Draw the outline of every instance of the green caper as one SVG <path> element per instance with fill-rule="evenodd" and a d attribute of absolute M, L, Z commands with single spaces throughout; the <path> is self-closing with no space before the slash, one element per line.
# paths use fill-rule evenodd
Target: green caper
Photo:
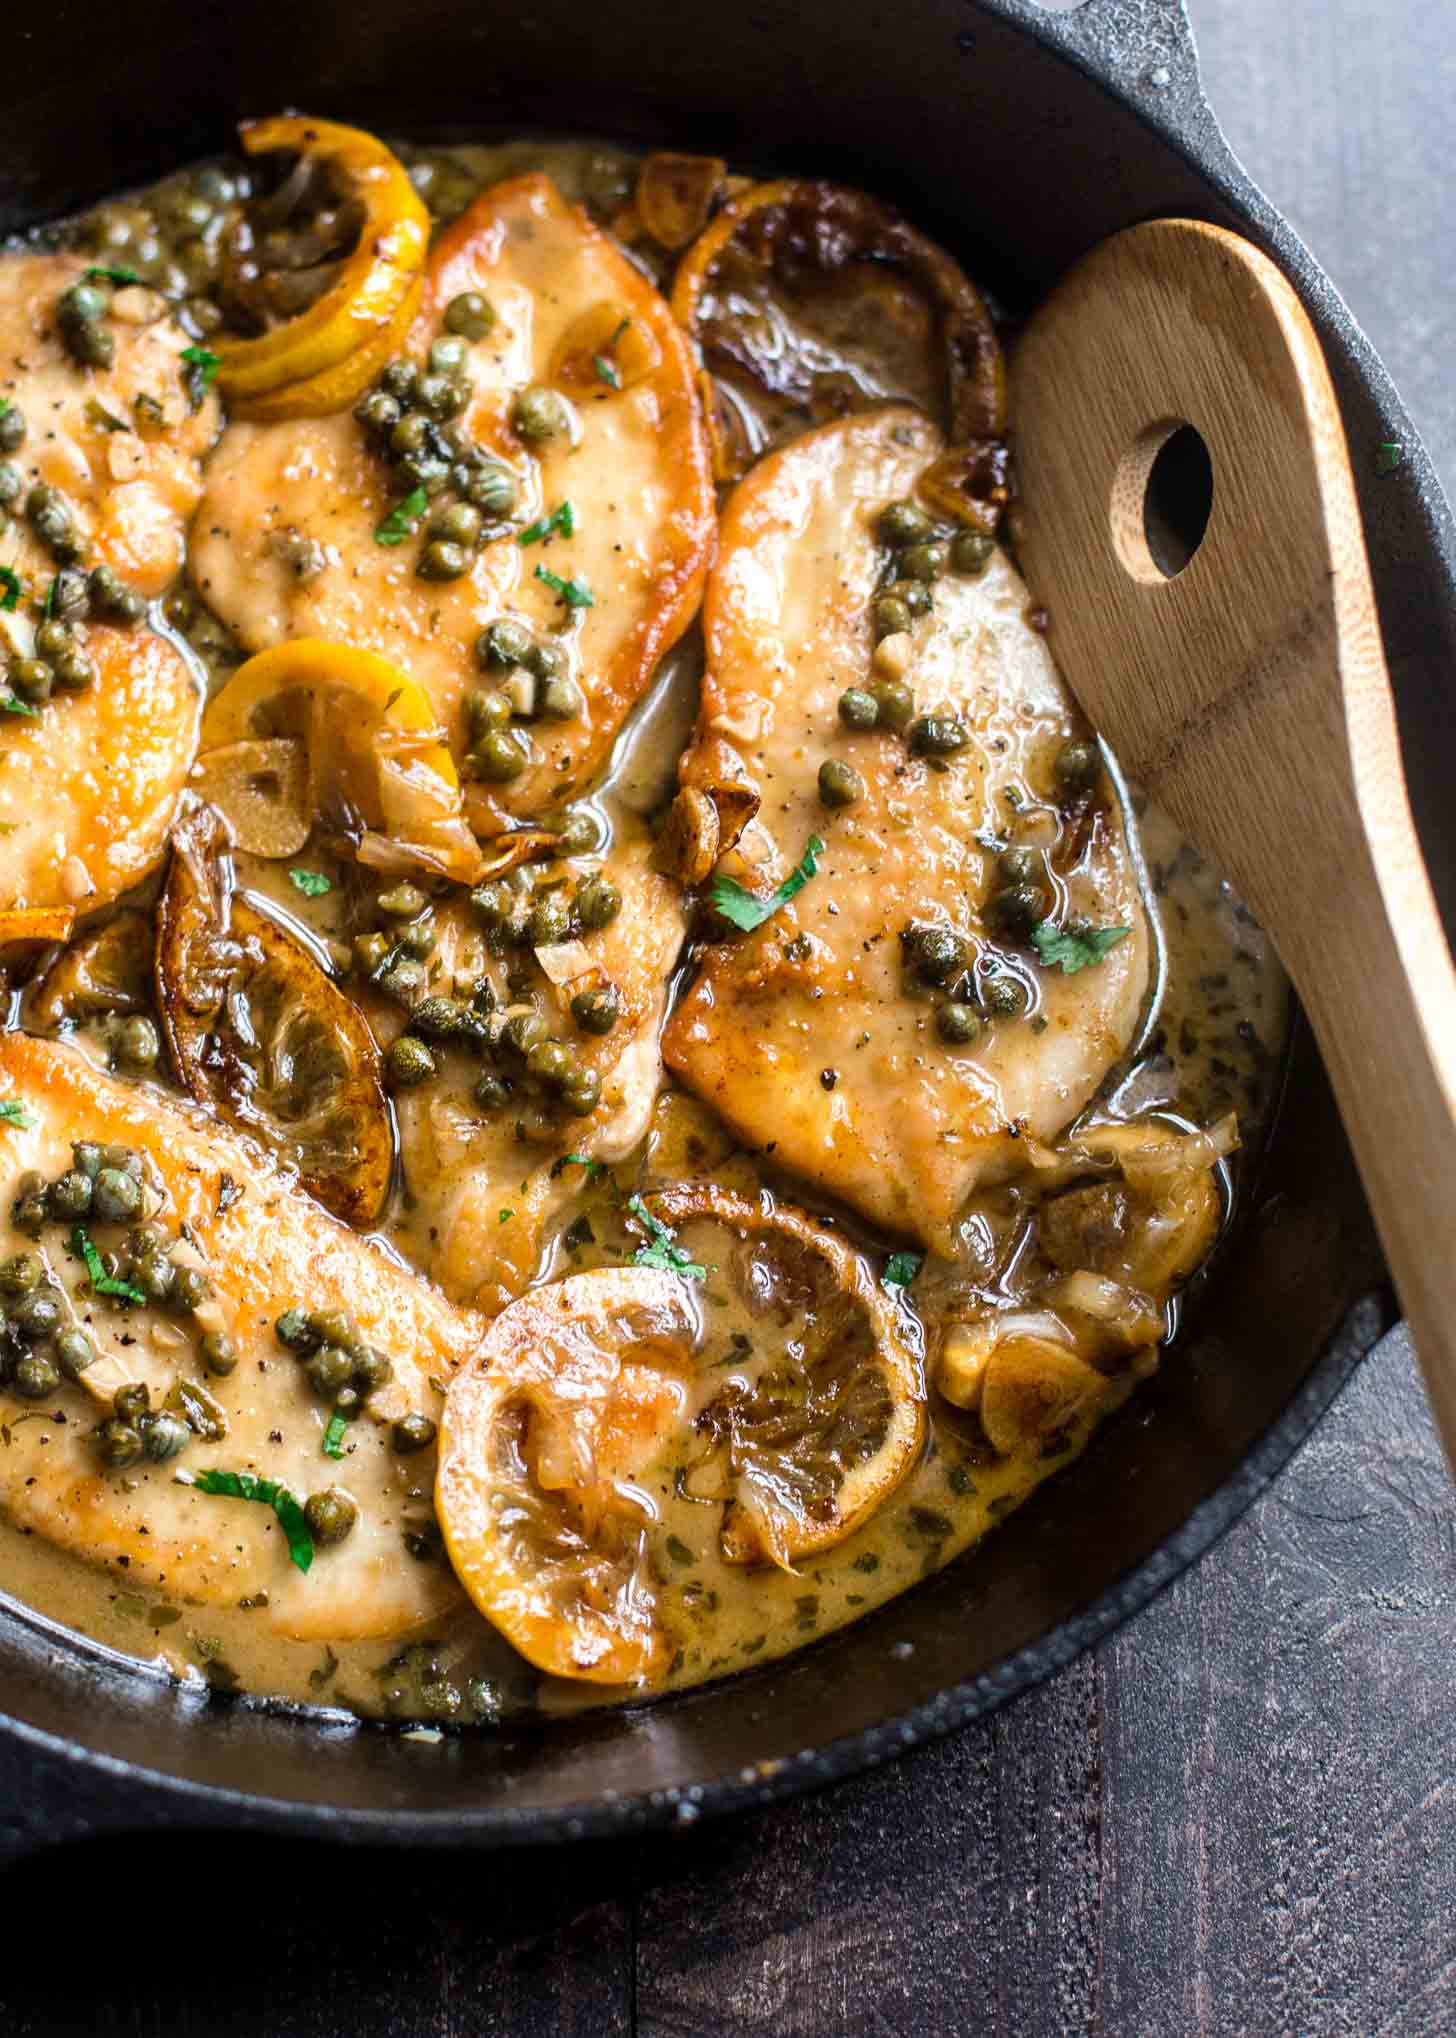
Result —
<path fill-rule="evenodd" d="M 403 357 L 397 357 L 388 363 L 380 373 L 378 386 L 402 405 L 408 404 L 413 398 L 418 382 L 418 370 L 414 363 Z"/>
<path fill-rule="evenodd" d="M 881 511 L 878 522 L 879 535 L 884 542 L 897 547 L 919 543 L 928 538 L 933 528 L 932 518 L 916 503 L 908 498 L 891 502 Z"/>
<path fill-rule="evenodd" d="M 140 1179 L 142 1172 L 142 1156 L 138 1150 L 119 1144 L 105 1144 L 100 1149 L 100 1165 L 122 1171 Z"/>
<path fill-rule="evenodd" d="M 537 896 L 526 921 L 526 939 L 532 947 L 551 946 L 569 939 L 571 924 L 571 909 L 563 890 L 545 892 Z"/>
<path fill-rule="evenodd" d="M 398 458 L 396 465 L 397 478 L 406 490 L 421 489 L 431 500 L 445 489 L 449 478 L 449 465 L 445 459 L 433 451 L 427 450 Z"/>
<path fill-rule="evenodd" d="M 61 332 L 68 350 L 80 365 L 98 369 L 109 369 L 115 360 L 115 338 L 111 331 L 97 320 L 78 320 L 64 324 Z"/>
<path fill-rule="evenodd" d="M 949 1000 L 939 1007 L 936 1017 L 938 1034 L 946 1043 L 958 1045 L 975 1043 L 980 1031 L 980 1021 L 973 1007 L 958 1000 Z"/>
<path fill-rule="evenodd" d="M 511 423 L 518 436 L 531 443 L 543 442 L 566 432 L 569 427 L 569 417 L 564 402 L 556 392 L 540 385 L 534 385 L 519 393 L 512 404 Z"/>
<path fill-rule="evenodd" d="M 89 575 L 75 566 L 65 566 L 55 576 L 48 598 L 53 620 L 59 621 L 63 628 L 69 629 L 88 615 L 90 607 Z M 67 648 L 73 647 L 75 640 L 73 635 Z M 41 656 L 51 655 L 42 651 Z"/>
<path fill-rule="evenodd" d="M 1039 878 L 1042 868 L 1042 858 L 1036 850 L 1025 846 L 1014 846 L 1003 851 L 997 858 L 998 872 L 1010 883 L 1025 883 Z"/>
<path fill-rule="evenodd" d="M 356 961 L 365 974 L 372 976 L 392 952 L 393 945 L 385 934 L 375 931 L 354 938 L 353 951 Z"/>
<path fill-rule="evenodd" d="M 48 1285 L 38 1287 L 19 1300 L 10 1310 L 10 1323 L 17 1333 L 28 1341 L 35 1341 L 52 1336 L 60 1326 L 63 1314 L 62 1299 L 57 1289 Z"/>
<path fill-rule="evenodd" d="M 932 583 L 944 573 L 949 561 L 949 549 L 943 541 L 930 541 L 910 546 L 902 555 L 901 566 L 906 575 L 923 583 Z"/>
<path fill-rule="evenodd" d="M 113 1412 L 116 1418 L 124 1422 L 137 1422 L 150 1411 L 150 1392 L 145 1382 L 131 1382 L 118 1389 L 113 1398 Z"/>
<path fill-rule="evenodd" d="M 58 316 L 67 323 L 83 323 L 97 320 L 106 316 L 111 306 L 111 291 L 96 282 L 80 280 L 68 287 L 60 296 L 57 306 Z"/>
<path fill-rule="evenodd" d="M 532 1048 L 527 1057 L 526 1064 L 528 1075 L 552 1088 L 560 1088 L 578 1071 L 577 1057 L 566 1044 L 558 1040 L 548 1038 Z"/>
<path fill-rule="evenodd" d="M 534 643 L 525 662 L 530 670 L 539 681 L 547 682 L 565 673 L 567 668 L 566 653 L 558 646 L 544 640 Z"/>
<path fill-rule="evenodd" d="M 508 783 L 519 777 L 526 769 L 534 753 L 528 737 L 514 728 L 487 732 L 468 754 L 479 777 L 489 783 Z"/>
<path fill-rule="evenodd" d="M 442 539 L 432 539 L 422 549 L 415 568 L 417 577 L 438 582 L 452 581 L 462 577 L 470 570 L 471 556 L 465 546 Z"/>
<path fill-rule="evenodd" d="M 561 1093 L 562 1103 L 571 1115 L 583 1117 L 590 1115 L 600 1101 L 601 1081 L 595 1070 L 580 1067 L 563 1085 Z"/>
<path fill-rule="evenodd" d="M 20 1252 L 0 1264 L 0 1293 L 10 1297 L 25 1295 L 33 1290 L 42 1279 L 42 1265 L 32 1253 Z"/>
<path fill-rule="evenodd" d="M 96 1361 L 97 1353 L 93 1340 L 84 1330 L 76 1326 L 70 1326 L 58 1332 L 55 1343 L 56 1361 L 63 1375 L 69 1380 L 76 1381 Z"/>
<path fill-rule="evenodd" d="M 588 806 L 570 808 L 563 817 L 559 831 L 558 854 L 567 857 L 589 853 L 600 845 L 601 833 L 597 818 Z"/>
<path fill-rule="evenodd" d="M 904 730 L 913 718 L 915 710 L 914 693 L 903 681 L 877 678 L 870 684 L 869 693 L 876 704 L 878 724 L 898 732 Z"/>
<path fill-rule="evenodd" d="M 437 1433 L 437 1423 L 421 1413 L 410 1412 L 394 1421 L 391 1430 L 391 1440 L 394 1451 L 408 1456 L 427 1448 L 434 1443 Z"/>
<path fill-rule="evenodd" d="M 19 469 L 9 462 L 0 463 L 0 509 L 8 510 L 18 502 L 25 488 L 24 478 Z M 7 417 L 18 415 L 13 410 L 0 415 L 0 425 Z"/>
<path fill-rule="evenodd" d="M 96 612 L 126 623 L 136 623 L 146 614 L 145 598 L 119 578 L 110 567 L 103 564 L 92 569 L 87 581 L 89 604 Z"/>
<path fill-rule="evenodd" d="M 142 1206 L 142 1187 L 135 1174 L 114 1166 L 104 1166 L 97 1175 L 93 1187 L 93 1209 L 97 1218 L 105 1222 L 124 1222 L 135 1216 Z"/>
<path fill-rule="evenodd" d="M 984 980 L 980 990 L 981 1003 L 989 1015 L 1010 1017 L 1020 1014 L 1025 1004 L 1024 988 L 1011 975 L 997 975 Z"/>
<path fill-rule="evenodd" d="M 386 1058 L 390 1079 L 398 1087 L 412 1087 L 429 1080 L 437 1074 L 437 1063 L 426 1042 L 406 1033 L 396 1039 L 389 1048 Z"/>
<path fill-rule="evenodd" d="M 207 1332 L 199 1343 L 199 1355 L 205 1370 L 214 1377 L 226 1377 L 234 1371 L 238 1363 L 238 1352 L 234 1340 L 224 1331 Z"/>
<path fill-rule="evenodd" d="M 421 963 L 405 955 L 395 962 L 378 980 L 378 988 L 396 1002 L 407 1005 L 420 995 L 425 983 L 425 972 Z"/>
<path fill-rule="evenodd" d="M 34 637 L 34 651 L 37 658 L 49 662 L 73 650 L 76 646 L 76 636 L 70 625 L 61 620 L 53 618 L 42 622 L 36 629 Z"/>
<path fill-rule="evenodd" d="M 175 1266 L 172 1288 L 172 1302 L 176 1308 L 185 1312 L 192 1312 L 210 1299 L 212 1292 L 211 1284 L 206 1275 L 199 1270 L 185 1265 Z"/>
<path fill-rule="evenodd" d="M 332 1400 L 344 1386 L 352 1380 L 355 1362 L 353 1354 L 339 1345 L 327 1344 L 316 1351 L 305 1361 L 304 1373 L 313 1391 L 322 1398 Z"/>
<path fill-rule="evenodd" d="M 0 413 L 0 454 L 8 455 L 18 450 L 24 441 L 26 434 L 26 421 L 23 413 L 13 401 L 6 400 L 4 409 Z"/>
<path fill-rule="evenodd" d="M 909 630 L 913 620 L 909 608 L 899 597 L 887 594 L 879 598 L 874 605 L 873 616 L 874 633 L 877 640 Z"/>
<path fill-rule="evenodd" d="M 472 739 L 477 741 L 487 733 L 506 728 L 511 720 L 511 704 L 506 694 L 497 689 L 472 691 L 466 698 L 465 707 L 467 723 Z"/>
<path fill-rule="evenodd" d="M 428 357 L 428 366 L 432 374 L 450 377 L 457 376 L 466 366 L 469 354 L 468 346 L 463 337 L 454 333 L 437 338 L 431 345 Z"/>
<path fill-rule="evenodd" d="M 132 1262 L 128 1278 L 140 1291 L 147 1301 L 154 1304 L 161 1304 L 170 1300 L 175 1294 L 178 1270 L 169 1259 L 158 1253 Z"/>
<path fill-rule="evenodd" d="M 437 941 L 437 930 L 433 915 L 427 912 L 398 930 L 398 943 L 408 957 L 416 961 L 423 961 L 430 955 Z"/>
<path fill-rule="evenodd" d="M 402 414 L 399 400 L 384 389 L 376 388 L 366 393 L 354 408 L 353 417 L 369 432 L 377 438 L 387 438 L 400 420 Z"/>
<path fill-rule="evenodd" d="M 545 1039 L 548 1031 L 545 1019 L 536 1011 L 514 1014 L 507 1022 L 503 1036 L 507 1044 L 519 1055 L 526 1056 L 539 1043 Z"/>
<path fill-rule="evenodd" d="M 127 1020 L 117 1035 L 117 1051 L 119 1059 L 127 1066 L 137 1069 L 148 1069 L 155 1066 L 160 1056 L 160 1039 L 157 1027 L 151 1019 L 141 1015 L 135 1015 Z"/>
<path fill-rule="evenodd" d="M 496 314 L 488 299 L 479 292 L 469 291 L 458 294 L 449 301 L 444 312 L 444 325 L 450 333 L 460 335 L 471 341 L 477 341 L 487 336 L 496 324 Z"/>
<path fill-rule="evenodd" d="M 74 544 L 73 520 L 69 506 L 60 491 L 47 484 L 41 483 L 31 487 L 26 500 L 26 514 L 37 537 L 60 557 L 65 548 Z"/>
<path fill-rule="evenodd" d="M 393 1376 L 393 1366 L 388 1356 L 374 1347 L 365 1345 L 355 1350 L 353 1382 L 365 1395 L 388 1383 Z"/>
<path fill-rule="evenodd" d="M 571 999 L 570 1008 L 573 1019 L 579 1029 L 591 1035 L 605 1036 L 613 1030 L 621 1016 L 622 1003 L 620 994 L 614 985 L 606 984 L 579 992 Z"/>
<path fill-rule="evenodd" d="M 307 1312 L 295 1306 L 287 1309 L 275 1320 L 275 1334 L 279 1342 L 288 1349 L 298 1353 L 313 1351 L 321 1341 L 322 1334 L 316 1327 Z"/>
<path fill-rule="evenodd" d="M 143 1447 L 140 1431 L 133 1425 L 123 1420 L 113 1418 L 102 1423 L 95 1432 L 96 1447 L 104 1462 L 115 1468 L 121 1468 L 135 1463 L 142 1457 Z"/>
<path fill-rule="evenodd" d="M 359 1343 L 358 1329 L 350 1312 L 343 1308 L 329 1308 L 311 1313 L 308 1321 L 318 1343 L 338 1345 L 353 1354 Z"/>
<path fill-rule="evenodd" d="M 955 754 L 968 745 L 971 738 L 964 722 L 956 715 L 932 714 L 915 720 L 907 732 L 907 744 L 913 755 L 929 757 L 940 757 Z"/>
<path fill-rule="evenodd" d="M 1022 882 L 1005 887 L 993 895 L 988 904 L 988 915 L 998 927 L 1013 938 L 1029 939 L 1032 929 L 1046 916 L 1047 902 L 1045 893 L 1035 884 Z"/>
<path fill-rule="evenodd" d="M 60 1386 L 61 1374 L 55 1361 L 50 1355 L 39 1352 L 29 1352 L 18 1359 L 11 1382 L 12 1390 L 23 1399 L 35 1401 L 46 1398 Z"/>
<path fill-rule="evenodd" d="M 410 1025 L 412 1033 L 426 1040 L 444 1041 L 459 1037 L 463 1031 L 465 1020 L 464 1008 L 455 1000 L 445 996 L 435 995 L 424 998 L 411 1012 Z"/>
<path fill-rule="evenodd" d="M 959 573 L 974 577 L 985 571 L 995 550 L 994 539 L 982 533 L 963 529 L 951 540 L 951 566 Z"/>
<path fill-rule="evenodd" d="M 456 485 L 466 500 L 486 515 L 499 518 L 509 516 L 515 509 L 518 491 L 516 478 L 511 469 L 501 462 L 487 459 L 469 469 Z"/>
<path fill-rule="evenodd" d="M 143 1420 L 139 1425 L 144 1456 L 155 1462 L 165 1462 L 179 1455 L 191 1440 L 193 1434 L 189 1425 L 182 1417 L 163 1410 Z"/>
<path fill-rule="evenodd" d="M 477 640 L 476 653 L 478 662 L 485 669 L 510 669 L 527 662 L 531 657 L 534 641 L 528 627 L 513 618 L 503 617 L 489 624 Z"/>
<path fill-rule="evenodd" d="M 551 678 L 540 688 L 537 698 L 537 712 L 545 718 L 560 721 L 576 720 L 585 710 L 585 696 L 579 684 L 570 675 Z"/>
<path fill-rule="evenodd" d="M 58 1222 L 72 1222 L 89 1217 L 92 1208 L 93 1186 L 91 1179 L 76 1169 L 70 1169 L 52 1182 L 47 1191 L 47 1205 L 50 1212 Z"/>
<path fill-rule="evenodd" d="M 430 417 L 439 422 L 446 422 L 458 416 L 468 403 L 471 390 L 470 380 L 462 376 L 452 376 L 431 372 L 422 377 L 417 392 L 417 401 Z"/>
<path fill-rule="evenodd" d="M 12 1220 L 19 1229 L 35 1234 L 41 1230 L 49 1214 L 46 1197 L 46 1187 L 43 1177 L 33 1170 L 24 1172 L 17 1183 L 16 1194 L 12 1204 Z"/>
<path fill-rule="evenodd" d="M 902 579 L 896 581 L 886 590 L 887 594 L 904 603 L 912 619 L 919 618 L 932 612 L 934 604 L 930 587 L 914 579 Z"/>
<path fill-rule="evenodd" d="M 303 1510 L 306 1523 L 316 1544 L 327 1547 L 344 1541 L 355 1527 L 358 1517 L 358 1504 L 342 1489 L 333 1487 L 308 1497 Z"/>
<path fill-rule="evenodd" d="M 951 927 L 940 925 L 907 926 L 900 935 L 904 963 L 925 984 L 944 985 L 967 965 L 967 944 Z"/>
<path fill-rule="evenodd" d="M 93 1180 L 105 1161 L 105 1149 L 96 1142 L 79 1141 L 72 1144 L 72 1152 L 75 1167 Z"/>
<path fill-rule="evenodd" d="M 471 908 L 477 919 L 486 929 L 494 930 L 509 926 L 514 916 L 516 902 L 515 895 L 509 886 L 498 880 L 484 882 L 472 890 L 469 896 Z"/>
<path fill-rule="evenodd" d="M 12 691 L 21 698 L 32 703 L 42 702 L 50 697 L 54 684 L 55 676 L 51 666 L 40 659 L 25 658 L 14 661 L 9 667 L 7 675 Z"/>
<path fill-rule="evenodd" d="M 1055 769 L 1058 780 L 1068 789 L 1079 790 L 1088 789 L 1096 783 L 1100 768 L 1100 762 L 1096 746 L 1090 742 L 1070 741 L 1061 748 L 1055 760 Z"/>
<path fill-rule="evenodd" d="M 431 519 L 429 529 L 431 536 L 461 547 L 472 548 L 479 542 L 482 529 L 481 512 L 467 502 L 453 502 L 437 512 Z"/>
<path fill-rule="evenodd" d="M 830 758 L 821 763 L 817 776 L 818 792 L 821 803 L 828 809 L 840 809 L 854 804 L 864 795 L 864 782 L 859 772 L 842 759 Z"/>
<path fill-rule="evenodd" d="M 473 1090 L 474 1101 L 482 1110 L 493 1111 L 502 1108 L 510 1098 L 509 1086 L 498 1076 L 486 1071 L 479 1076 Z"/>
<path fill-rule="evenodd" d="M 428 902 L 424 893 L 415 885 L 407 881 L 403 881 L 380 895 L 375 903 L 379 910 L 392 918 L 401 919 L 413 919 L 424 911 Z"/>
<path fill-rule="evenodd" d="M 577 890 L 575 904 L 577 918 L 584 931 L 598 931 L 611 923 L 620 911 L 622 901 L 620 891 L 601 874 L 597 873 L 585 879 Z"/>
<path fill-rule="evenodd" d="M 390 451 L 399 456 L 417 456 L 428 451 L 431 444 L 431 421 L 421 412 L 412 410 L 405 412 L 390 432 Z"/>

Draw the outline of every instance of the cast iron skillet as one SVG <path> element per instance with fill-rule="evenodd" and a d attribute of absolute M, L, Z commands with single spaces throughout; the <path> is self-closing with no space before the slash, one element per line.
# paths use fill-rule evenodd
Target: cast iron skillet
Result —
<path fill-rule="evenodd" d="M 295 104 L 395 131 L 594 128 L 857 181 L 898 201 L 1012 302 L 1028 303 L 1104 235 L 1151 215 L 1191 214 L 1243 231 L 1275 255 L 1302 295 L 1329 352 L 1353 453 L 1418 817 L 1449 929 L 1456 917 L 1456 813 L 1445 797 L 1456 756 L 1451 707 L 1436 677 L 1456 668 L 1453 528 L 1428 463 L 1381 368 L 1316 265 L 1234 163 L 1203 100 L 1181 0 L 1093 0 L 1070 14 L 1022 0 L 803 0 L 791 7 L 685 5 L 683 0 L 534 0 L 528 9 L 491 0 L 239 0 L 202 10 L 191 0 L 55 0 L 16 19 L 1 97 L 7 146 L 0 229 L 28 224 L 220 145 L 236 117 Z M 1349 1152 L 1307 1034 L 1297 1034 L 1278 1135 L 1190 1339 L 1158 1380 L 988 1545 L 863 1623 L 781 1665 L 677 1700 L 558 1727 L 411 1744 L 392 1732 L 209 1702 L 135 1673 L 0 1605 L 0 1849 L 166 1821 L 415 1844 L 498 1845 L 630 1830 L 777 1798 L 868 1766 L 968 1719 L 1050 1672 L 1144 1603 L 1228 1525 L 1292 1452 L 1394 1313 Z M 1376 479 L 1374 447 L 1396 438 L 1408 449 L 1396 474 Z"/>

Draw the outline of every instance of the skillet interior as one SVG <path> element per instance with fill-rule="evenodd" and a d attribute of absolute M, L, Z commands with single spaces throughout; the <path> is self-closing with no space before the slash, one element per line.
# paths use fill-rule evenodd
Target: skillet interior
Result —
<path fill-rule="evenodd" d="M 1453 748 L 1450 708 L 1423 681 L 1456 661 L 1448 520 L 1421 454 L 1376 483 L 1374 443 L 1411 434 L 1388 385 L 1313 266 L 1224 155 L 1197 98 L 1180 7 L 1155 0 L 1052 17 L 1024 0 L 721 14 L 628 0 L 607 12 L 546 0 L 528 12 L 424 0 L 405 16 L 378 0 L 317 0 L 291 9 L 245 0 L 205 17 L 174 0 L 137 0 L 99 17 L 81 0 L 61 0 L 17 35 L 20 58 L 3 87 L 14 179 L 0 199 L 0 225 L 24 225 L 213 147 L 233 118 L 293 100 L 402 131 L 575 126 L 678 141 L 858 180 L 897 198 L 1012 300 L 1030 300 L 1088 245 L 1143 216 L 1184 211 L 1252 232 L 1290 268 L 1320 324 L 1346 408 L 1418 812 L 1449 926 L 1456 917 L 1456 816 L 1440 798 Z M 128 1674 L 17 1615 L 0 1615 L 0 1709 L 19 1725 L 9 1756 L 25 1786 L 11 1841 L 156 1817 L 159 1778 L 173 1817 L 435 1841 L 568 1837 L 778 1794 L 859 1767 L 1007 1697 L 1133 1609 L 1203 1548 L 1286 1456 L 1390 1317 L 1374 1234 L 1309 1036 L 1297 1032 L 1286 1108 L 1262 1178 L 1192 1336 L 1156 1382 L 987 1546 L 859 1626 L 767 1671 L 650 1709 L 433 1746 L 209 1704 Z M 1149 122 L 1163 106 L 1186 123 L 1192 155 Z M 1123 104 L 1083 64 L 1125 88 Z"/>

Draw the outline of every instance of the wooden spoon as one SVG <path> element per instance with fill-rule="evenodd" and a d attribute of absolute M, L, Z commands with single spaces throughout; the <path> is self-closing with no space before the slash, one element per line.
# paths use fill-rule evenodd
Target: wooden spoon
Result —
<path fill-rule="evenodd" d="M 1314 1027 L 1414 1339 L 1447 1454 L 1456 1466 L 1456 976 L 1414 830 L 1346 442 L 1320 345 L 1291 287 L 1268 259 L 1245 241 L 1209 225 L 1172 219 L 1133 228 L 1099 247 L 1064 281 L 1027 327 L 1012 362 L 1017 459 L 1025 510 L 1018 548 L 1035 598 L 1050 608 L 1053 647 L 1067 680 L 1128 771 L 1232 880 L 1273 939 Z M 1194 426 L 1212 463 L 1212 504 L 1204 536 L 1182 570 L 1169 577 L 1149 544 L 1149 481 L 1157 456 L 1183 425 Z"/>

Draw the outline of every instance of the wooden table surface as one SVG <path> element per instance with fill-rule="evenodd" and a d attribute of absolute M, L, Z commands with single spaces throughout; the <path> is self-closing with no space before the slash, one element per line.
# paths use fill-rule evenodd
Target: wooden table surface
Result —
<path fill-rule="evenodd" d="M 1209 1556 L 1120 1634 L 987 1722 L 809 1802 L 665 1840 L 504 1859 L 415 1860 L 192 1839 L 113 1842 L 24 1866 L 5 1888 L 0 2000 L 6 2038 L 116 2033 L 177 2038 L 563 2038 L 1002 2034 L 1174 2038 L 1193 2033 L 1442 2038 L 1456 2027 L 1456 1513 L 1407 1344 L 1398 1332 L 1371 1358 L 1285 1474 Z M 1210 95 L 1245 163 L 1321 255 L 1394 374 L 1450 487 L 1456 484 L 1456 190 L 1448 166 L 1456 83 L 1456 11 L 1409 0 L 1193 0 Z"/>

